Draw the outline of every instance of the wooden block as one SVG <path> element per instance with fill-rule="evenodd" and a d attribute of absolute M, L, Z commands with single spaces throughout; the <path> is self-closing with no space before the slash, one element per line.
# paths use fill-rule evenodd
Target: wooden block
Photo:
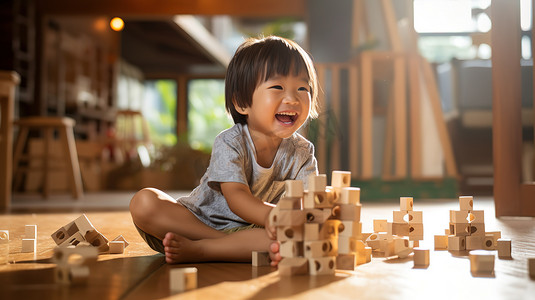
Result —
<path fill-rule="evenodd" d="M 74 221 L 60 228 L 55 232 L 51 235 L 51 236 L 56 243 L 58 245 L 62 244 L 67 239 L 71 236 L 77 232 L 79 232 L 79 230 L 77 226 L 74 222 Z"/>
<path fill-rule="evenodd" d="M 362 227 L 362 223 L 360 222 L 346 221 L 341 221 L 339 226 L 338 229 L 338 234 L 339 236 L 352 237 L 359 238 L 361 235 Z"/>
<path fill-rule="evenodd" d="M 328 253 L 332 251 L 333 246 L 331 242 L 328 240 L 320 240 L 318 241 L 305 241 L 304 244 L 304 254 L 303 256 L 308 258 L 321 257 L 327 256 Z"/>
<path fill-rule="evenodd" d="M 493 273 L 494 271 L 495 254 L 491 251 L 481 250 L 473 250 L 469 252 L 470 265 L 471 271 L 474 274 L 489 273 Z"/>
<path fill-rule="evenodd" d="M 339 201 L 339 203 L 346 204 L 360 204 L 360 188 L 352 187 L 345 187 L 341 189 L 341 195 Z"/>
<path fill-rule="evenodd" d="M 109 253 L 112 254 L 121 254 L 123 253 L 125 248 L 125 244 L 124 241 L 111 241 L 108 243 L 109 249 Z"/>
<path fill-rule="evenodd" d="M 331 182 L 331 186 L 335 188 L 340 188 L 349 187 L 351 183 L 351 172 L 347 171 L 338 171 L 336 170 L 332 172 Z"/>
<path fill-rule="evenodd" d="M 96 230 L 89 220 L 85 214 L 82 214 L 81 216 L 74 220 L 74 222 L 76 225 L 81 234 L 85 236 L 87 233 L 88 232 L 95 230 Z"/>
<path fill-rule="evenodd" d="M 352 254 L 357 252 L 357 242 L 358 240 L 356 238 L 343 236 L 339 236 L 338 239 L 338 254 Z"/>
<path fill-rule="evenodd" d="M 258 267 L 263 266 L 270 266 L 271 262 L 270 255 L 269 257 L 269 252 L 265 251 L 252 251 L 252 266 Z"/>
<path fill-rule="evenodd" d="M 329 249 L 326 255 L 327 256 L 337 256 L 338 254 L 338 237 L 332 237 L 332 238 L 328 240 L 329 244 Z"/>
<path fill-rule="evenodd" d="M 329 209 L 304 209 L 305 217 L 307 223 L 315 223 L 322 224 L 326 222 L 331 216 L 331 210 Z"/>
<path fill-rule="evenodd" d="M 308 265 L 309 267 L 308 259 L 303 257 L 297 257 L 293 258 L 284 258 L 278 263 L 278 267 L 279 275 L 283 276 L 307 275 L 309 272 Z"/>
<path fill-rule="evenodd" d="M 485 237 L 486 236 L 466 236 L 466 250 L 478 250 L 483 249 L 483 245 Z"/>
<path fill-rule="evenodd" d="M 528 258 L 528 273 L 530 278 L 535 280 L 535 258 Z"/>
<path fill-rule="evenodd" d="M 412 211 L 413 209 L 413 198 L 411 197 L 400 197 L 400 210 L 403 211 Z"/>
<path fill-rule="evenodd" d="M 486 233 L 484 238 L 483 239 L 482 249 L 485 250 L 496 250 L 497 248 L 497 240 L 498 240 L 495 235 Z"/>
<path fill-rule="evenodd" d="M 298 241 L 288 240 L 290 241 L 281 242 L 280 245 L 280 250 L 279 250 L 281 257 L 298 257 L 303 256 L 303 243 L 302 241 Z"/>
<path fill-rule="evenodd" d="M 28 239 L 37 239 L 37 225 L 25 225 L 25 238 Z"/>
<path fill-rule="evenodd" d="M 123 241 L 124 243 L 124 248 L 128 247 L 129 244 L 126 240 L 122 235 L 120 235 L 118 236 L 111 241 Z"/>
<path fill-rule="evenodd" d="M 470 235 L 475 236 L 485 236 L 485 224 L 483 223 L 470 223 Z"/>
<path fill-rule="evenodd" d="M 444 229 L 444 234 L 447 235 L 451 235 L 449 227 L 448 229 Z"/>
<path fill-rule="evenodd" d="M 189 267 L 187 268 L 174 268 L 169 271 L 169 276 L 170 280 L 169 284 L 171 293 L 178 293 L 190 290 L 197 289 L 197 268 L 193 267 Z"/>
<path fill-rule="evenodd" d="M 372 248 L 370 247 L 365 247 L 364 251 L 360 252 L 357 252 L 357 256 L 356 261 L 357 265 L 360 265 L 371 262 L 372 250 Z"/>
<path fill-rule="evenodd" d="M 385 232 L 387 231 L 387 227 L 388 221 L 385 219 L 377 219 L 373 220 L 373 231 L 377 233 L 380 232 Z"/>
<path fill-rule="evenodd" d="M 460 236 L 466 236 L 470 235 L 470 224 L 468 223 L 450 223 L 450 231 L 451 235 Z"/>
<path fill-rule="evenodd" d="M 7 230 L 0 230 L 0 244 L 8 244 L 9 242 L 9 231 Z"/>
<path fill-rule="evenodd" d="M 21 253 L 29 253 L 34 252 L 35 254 L 36 248 L 36 239 L 22 239 L 22 244 Z"/>
<path fill-rule="evenodd" d="M 284 242 L 285 241 L 303 241 L 304 233 L 304 227 L 302 226 L 280 226 L 282 227 L 277 227 L 277 237 L 278 241 Z"/>
<path fill-rule="evenodd" d="M 466 241 L 465 236 L 455 236 L 451 235 L 449 236 L 448 237 L 448 250 L 452 250 L 457 251 L 466 250 Z"/>
<path fill-rule="evenodd" d="M 310 258 L 308 259 L 309 269 L 309 274 L 312 275 L 331 275 L 335 274 L 336 261 L 336 257 L 334 256 L 330 256 L 326 257 L 314 258 Z"/>
<path fill-rule="evenodd" d="M 361 208 L 361 204 L 341 204 L 339 205 L 340 209 L 340 220 L 347 221 L 360 222 Z"/>
<path fill-rule="evenodd" d="M 56 264 L 61 267 L 70 267 L 75 266 L 88 265 L 92 264 L 96 262 L 98 257 L 98 249 L 92 246 L 63 247 L 54 247 L 54 252 L 52 260 Z M 70 259 L 71 257 L 76 259 Z"/>
<path fill-rule="evenodd" d="M 303 186 L 303 182 L 300 180 L 286 180 L 285 183 L 285 197 L 294 198 L 299 198 L 303 197 L 304 188 Z"/>
<path fill-rule="evenodd" d="M 0 230 L 0 265 L 6 264 L 8 263 L 9 251 L 9 231 L 7 230 Z"/>
<path fill-rule="evenodd" d="M 411 224 L 418 224 L 423 223 L 423 212 L 421 211 L 408 211 L 408 223 Z"/>
<path fill-rule="evenodd" d="M 86 241 L 84 237 L 79 233 L 81 232 L 76 232 L 76 233 L 72 235 L 67 239 L 66 239 L 58 246 L 61 247 L 76 246 L 80 243 Z"/>
<path fill-rule="evenodd" d="M 413 248 L 415 247 L 419 247 L 419 244 L 420 240 L 411 240 L 412 244 L 413 244 Z M 422 239 L 423 241 L 423 238 Z"/>
<path fill-rule="evenodd" d="M 495 231 L 491 232 L 486 232 L 485 235 L 491 235 L 495 237 L 495 241 L 496 240 L 501 238 L 501 232 L 499 231 Z"/>
<path fill-rule="evenodd" d="M 86 232 L 84 237 L 86 241 L 99 250 L 99 252 L 107 252 L 109 249 L 108 244 L 108 240 L 99 232 L 95 229 Z"/>
<path fill-rule="evenodd" d="M 409 234 L 409 224 L 407 223 L 392 223 L 392 234 L 402 236 L 408 236 Z"/>
<path fill-rule="evenodd" d="M 511 239 L 498 239 L 497 242 L 498 257 L 501 258 L 512 258 L 511 253 L 512 248 L 511 247 Z"/>
<path fill-rule="evenodd" d="M 435 235 L 434 238 L 434 249 L 437 250 L 447 250 L 448 248 L 448 236 L 444 235 Z"/>
<path fill-rule="evenodd" d="M 304 225 L 304 241 L 315 241 L 320 240 L 320 224 L 318 223 L 307 223 L 305 224 Z"/>
<path fill-rule="evenodd" d="M 450 223 L 462 223 L 464 224 L 469 223 L 469 211 L 464 211 L 450 210 Z"/>
<path fill-rule="evenodd" d="M 326 191 L 323 191 L 319 192 L 309 192 L 304 196 L 303 201 L 303 205 L 305 209 L 320 208 L 330 208 L 332 207 L 334 202 L 333 195 L 333 194 L 325 192 Z"/>
<path fill-rule="evenodd" d="M 413 250 L 414 254 L 413 259 L 414 257 L 414 266 L 428 266 L 430 262 L 430 251 L 429 249 L 415 248 Z"/>
<path fill-rule="evenodd" d="M 327 186 L 327 178 L 326 174 L 321 174 L 317 175 L 313 173 L 309 175 L 307 179 L 307 184 L 308 182 L 307 188 L 309 192 L 324 192 Z"/>
<path fill-rule="evenodd" d="M 404 258 L 408 256 L 412 251 L 412 250 L 409 244 L 409 240 L 405 238 L 394 238 L 392 242 L 393 244 L 393 253 L 390 254 L 398 255 L 400 258 Z"/>
<path fill-rule="evenodd" d="M 408 237 L 409 235 L 410 240 L 423 240 L 423 236 L 424 232 L 423 228 L 423 224 L 419 223 L 421 224 L 409 224 L 409 232 Z"/>
<path fill-rule="evenodd" d="M 300 210 L 301 208 L 301 198 L 293 198 L 283 197 L 278 201 L 277 206 L 277 208 L 281 210 Z"/>
<path fill-rule="evenodd" d="M 408 223 L 408 211 L 393 211 L 393 223 Z"/>
<path fill-rule="evenodd" d="M 484 211 L 480 210 L 472 210 L 471 212 L 470 210 L 469 217 L 470 223 L 484 223 Z"/>
<path fill-rule="evenodd" d="M 342 221 L 336 220 L 327 220 L 326 222 L 321 225 L 320 226 L 320 232 L 319 234 L 320 240 L 330 239 L 334 238 L 338 236 L 338 232 L 341 222 Z"/>
<path fill-rule="evenodd" d="M 336 258 L 336 269 L 343 270 L 354 270 L 354 269 L 356 265 L 356 259 L 357 255 L 355 254 L 339 254 Z"/>
<path fill-rule="evenodd" d="M 460 196 L 459 199 L 460 210 L 463 211 L 472 211 L 473 209 L 473 196 Z"/>
<path fill-rule="evenodd" d="M 270 215 L 272 220 L 272 224 L 276 226 L 299 226 L 304 224 L 305 222 L 306 215 L 305 211 L 301 210 L 280 210 L 274 209 L 271 211 L 276 213 Z"/>

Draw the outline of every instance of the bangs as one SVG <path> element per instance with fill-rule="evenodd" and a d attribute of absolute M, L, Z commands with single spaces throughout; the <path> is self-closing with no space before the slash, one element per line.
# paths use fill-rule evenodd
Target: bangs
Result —
<path fill-rule="evenodd" d="M 303 60 L 302 55 L 299 51 L 290 45 L 285 43 L 276 43 L 269 47 L 265 47 L 264 52 L 259 54 L 259 58 L 265 58 L 263 62 L 259 62 L 264 66 L 262 73 L 259 76 L 258 80 L 268 81 L 268 79 L 278 75 L 283 76 L 290 76 L 288 75 L 298 76 L 302 72 L 306 73 L 308 79 L 310 80 L 310 76 L 308 68 Z"/>

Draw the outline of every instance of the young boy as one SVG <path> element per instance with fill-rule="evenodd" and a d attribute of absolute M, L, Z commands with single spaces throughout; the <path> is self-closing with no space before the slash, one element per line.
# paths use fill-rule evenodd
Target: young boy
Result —
<path fill-rule="evenodd" d="M 152 188 L 146 188 L 135 194 L 130 203 L 130 209 L 134 223 L 145 240 L 153 249 L 165 254 L 167 263 L 211 261 L 227 261 L 242 262 L 251 261 L 251 251 L 270 251 L 273 266 L 281 259 L 274 229 L 268 222 L 268 215 L 283 193 L 285 180 L 302 180 L 306 184 L 307 175 L 318 172 L 312 144 L 296 132 L 308 118 L 317 116 L 317 100 L 318 86 L 316 73 L 310 56 L 295 42 L 278 37 L 267 37 L 260 39 L 249 39 L 238 48 L 228 67 L 225 86 L 226 108 L 233 118 L 235 125 L 219 134 L 214 142 L 210 164 L 198 187 L 188 196 L 175 200 L 163 192 Z"/>

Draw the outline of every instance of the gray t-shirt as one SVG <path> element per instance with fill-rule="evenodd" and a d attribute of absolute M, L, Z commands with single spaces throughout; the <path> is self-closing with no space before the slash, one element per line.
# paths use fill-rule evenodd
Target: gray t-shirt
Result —
<path fill-rule="evenodd" d="M 314 156 L 314 145 L 296 132 L 281 142 L 271 168 L 264 168 L 256 163 L 256 152 L 247 125 L 237 124 L 221 133 L 215 139 L 209 166 L 200 183 L 188 196 L 178 198 L 177 202 L 185 206 L 204 223 L 218 230 L 234 228 L 250 224 L 231 211 L 226 200 L 221 192 L 220 183 L 225 182 L 234 182 L 246 184 L 250 188 L 252 195 L 264 201 L 276 204 L 284 191 L 284 180 L 303 180 L 306 189 L 306 179 L 309 174 L 313 173 L 317 174 L 317 162 Z"/>

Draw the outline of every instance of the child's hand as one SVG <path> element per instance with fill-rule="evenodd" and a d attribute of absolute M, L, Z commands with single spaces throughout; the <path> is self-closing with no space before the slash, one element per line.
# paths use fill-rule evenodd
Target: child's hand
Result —
<path fill-rule="evenodd" d="M 268 214 L 267 214 L 265 222 L 265 227 L 268 237 L 273 240 L 276 240 L 276 228 L 274 222 L 274 217 L 278 210 L 276 207 L 274 208 L 272 208 Z"/>

